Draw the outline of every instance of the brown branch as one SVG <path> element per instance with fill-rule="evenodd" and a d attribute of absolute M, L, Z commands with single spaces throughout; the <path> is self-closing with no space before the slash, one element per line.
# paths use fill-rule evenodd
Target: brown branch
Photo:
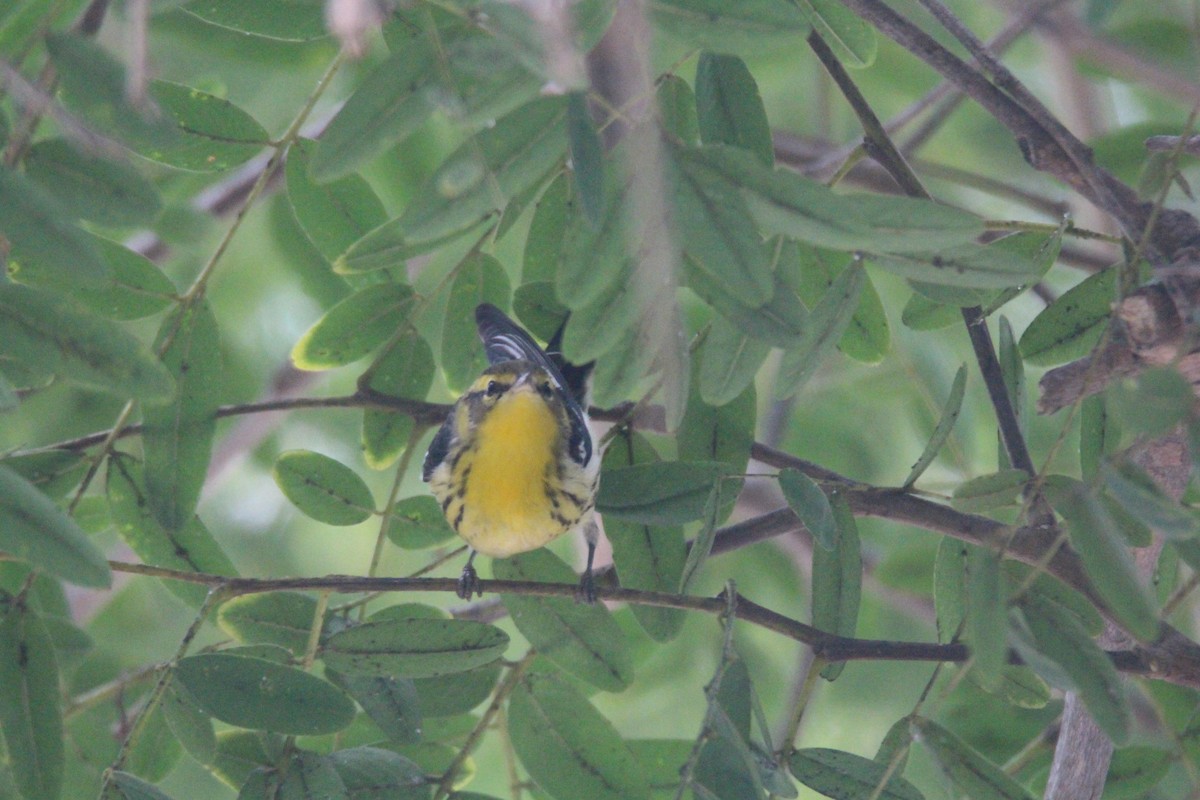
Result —
<path fill-rule="evenodd" d="M 847 7 L 954 83 L 1017 137 L 1017 142 L 1027 162 L 1036 169 L 1047 172 L 1066 183 L 1117 220 L 1132 240 L 1140 240 L 1152 215 L 1153 205 L 1140 200 L 1135 191 L 1095 164 L 1087 147 L 1062 126 L 1047 109 L 980 44 L 958 24 L 953 29 L 994 77 L 996 83 L 940 44 L 931 36 L 879 0 L 842 0 Z M 1200 223 L 1187 212 L 1166 210 L 1162 213 L 1149 237 L 1147 257 L 1157 264 L 1170 263 L 1187 248 L 1200 242 Z"/>

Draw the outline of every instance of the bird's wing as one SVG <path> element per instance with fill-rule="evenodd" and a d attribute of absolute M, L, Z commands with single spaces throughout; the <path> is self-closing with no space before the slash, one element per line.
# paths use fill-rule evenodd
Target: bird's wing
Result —
<path fill-rule="evenodd" d="M 435 469 L 445 460 L 448 454 L 453 434 L 453 410 L 451 414 L 435 435 L 426 453 L 422 469 L 422 478 L 423 482 L 429 482 Z"/>

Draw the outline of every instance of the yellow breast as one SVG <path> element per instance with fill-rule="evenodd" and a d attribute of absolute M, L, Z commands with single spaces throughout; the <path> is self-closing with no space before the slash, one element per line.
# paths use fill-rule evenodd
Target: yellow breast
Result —
<path fill-rule="evenodd" d="M 466 489 L 462 501 L 463 517 L 457 527 L 460 534 L 477 550 L 487 555 L 503 557 L 542 546 L 565 531 L 568 527 L 555 517 L 546 489 L 546 482 L 557 474 L 559 425 L 552 411 L 532 388 L 518 387 L 506 394 L 481 420 L 476 432 L 476 444 L 458 466 Z"/>

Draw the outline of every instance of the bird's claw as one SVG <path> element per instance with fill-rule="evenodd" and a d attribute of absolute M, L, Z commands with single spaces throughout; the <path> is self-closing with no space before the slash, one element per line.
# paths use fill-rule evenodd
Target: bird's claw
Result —
<path fill-rule="evenodd" d="M 577 590 L 576 597 L 577 601 L 583 603 L 590 605 L 594 605 L 597 601 L 594 579 L 590 569 L 584 572 Z"/>
<path fill-rule="evenodd" d="M 465 600 L 471 599 L 472 594 L 482 597 L 482 581 L 479 580 L 476 570 L 469 562 L 463 569 L 458 581 L 456 593 L 459 598 Z"/>

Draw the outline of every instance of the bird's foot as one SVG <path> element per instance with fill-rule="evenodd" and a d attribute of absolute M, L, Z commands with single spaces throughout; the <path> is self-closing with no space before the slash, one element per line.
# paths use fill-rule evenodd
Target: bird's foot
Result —
<path fill-rule="evenodd" d="M 472 594 L 482 597 L 482 582 L 479 578 L 475 569 L 469 562 L 463 569 L 459 578 L 456 593 L 459 598 L 465 600 L 471 599 Z"/>
<path fill-rule="evenodd" d="M 590 605 L 594 605 L 597 601 L 594 578 L 591 569 L 586 569 L 582 576 L 576 595 L 576 601 Z"/>

